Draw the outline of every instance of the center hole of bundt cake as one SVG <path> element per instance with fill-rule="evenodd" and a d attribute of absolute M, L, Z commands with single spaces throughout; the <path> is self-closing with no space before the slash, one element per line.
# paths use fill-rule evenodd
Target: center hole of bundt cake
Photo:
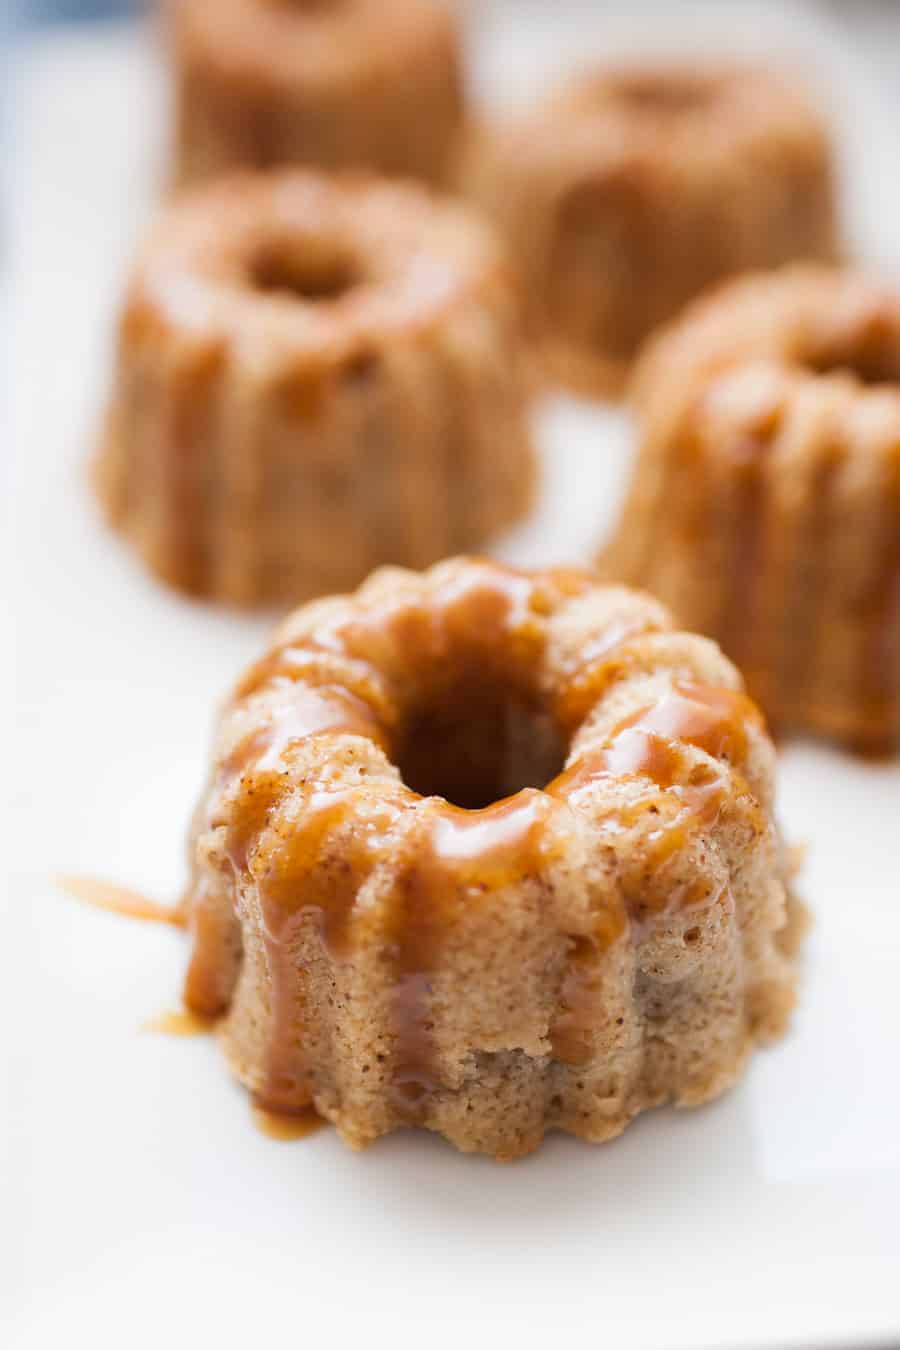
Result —
<path fill-rule="evenodd" d="M 840 349 L 836 348 L 820 351 L 804 362 L 806 368 L 818 375 L 842 375 L 854 377 L 860 384 L 868 386 L 892 386 L 896 388 L 900 382 L 900 347 L 894 345 L 892 349 L 880 349 L 873 343 L 870 347 Z"/>
<path fill-rule="evenodd" d="M 254 261 L 252 268 L 252 283 L 261 292 L 285 294 L 306 302 L 332 302 L 340 299 L 361 282 L 359 269 L 352 259 L 339 251 L 328 247 L 318 247 L 304 240 L 304 246 L 296 248 L 281 245 L 262 249 Z"/>
<path fill-rule="evenodd" d="M 564 767 L 565 747 L 551 718 L 540 709 L 504 690 L 468 685 L 457 687 L 417 709 L 408 719 L 395 758 L 406 785 L 422 796 L 440 796 L 457 806 L 477 810 L 527 787 L 544 788 Z"/>
<path fill-rule="evenodd" d="M 635 111 L 656 116 L 676 116 L 699 110 L 708 104 L 712 92 L 709 80 L 689 73 L 673 73 L 635 72 L 623 75 L 618 83 L 617 92 L 621 101 Z"/>

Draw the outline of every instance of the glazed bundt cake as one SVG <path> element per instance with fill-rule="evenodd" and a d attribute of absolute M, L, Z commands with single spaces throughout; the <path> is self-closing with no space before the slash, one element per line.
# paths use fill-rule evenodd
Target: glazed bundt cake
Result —
<path fill-rule="evenodd" d="M 733 667 L 708 640 L 677 632 L 659 603 L 575 571 L 522 572 L 460 558 L 423 573 L 378 570 L 356 594 L 314 602 L 284 621 L 268 654 L 242 678 L 219 726 L 211 778 L 192 827 L 193 873 L 185 904 L 194 943 L 184 997 L 192 1011 L 220 1018 L 220 1037 L 234 1073 L 270 1111 L 299 1112 L 310 1102 L 357 1148 L 402 1125 L 425 1125 L 463 1149 L 509 1158 L 535 1149 L 547 1129 L 561 1129 L 597 1142 L 618 1134 L 638 1111 L 670 1100 L 687 1106 L 708 1100 L 733 1083 L 753 1045 L 781 1034 L 793 1002 L 801 910 L 786 889 L 788 867 L 772 818 L 774 754 L 762 722 Z"/>
<path fill-rule="evenodd" d="M 528 510 L 534 481 L 518 315 L 500 249 L 490 232 L 464 210 L 412 185 L 327 177 L 299 170 L 272 175 L 240 175 L 187 194 L 164 214 L 134 272 L 119 327 L 117 374 L 96 473 L 99 493 L 109 518 L 160 578 L 193 594 L 244 604 L 301 600 L 324 591 L 351 588 L 380 562 L 424 566 L 451 552 L 478 547 Z"/>
<path fill-rule="evenodd" d="M 176 105 L 176 179 L 184 183 L 240 168 L 266 168 L 298 163 L 330 168 L 360 167 L 442 183 L 452 168 L 463 110 L 459 44 L 455 20 L 439 0 L 167 0 Z"/>
<path fill-rule="evenodd" d="M 715 637 L 742 668 L 750 689 L 778 730 L 815 732 L 872 752 L 900 748 L 900 296 L 867 276 L 824 268 L 796 267 L 733 282 L 688 311 L 684 318 L 652 342 L 635 375 L 634 398 L 642 440 L 624 518 L 601 564 L 606 575 L 651 589 L 673 608 L 681 622 Z"/>
<path fill-rule="evenodd" d="M 605 70 L 571 82 L 545 103 L 476 137 L 466 173 L 467 185 L 505 231 L 523 283 L 531 329 L 549 377 L 591 392 L 616 392 L 643 338 L 709 284 L 730 274 L 802 258 L 830 260 L 837 251 L 831 148 L 822 116 L 796 82 L 760 67 L 688 67 L 670 64 Z"/>

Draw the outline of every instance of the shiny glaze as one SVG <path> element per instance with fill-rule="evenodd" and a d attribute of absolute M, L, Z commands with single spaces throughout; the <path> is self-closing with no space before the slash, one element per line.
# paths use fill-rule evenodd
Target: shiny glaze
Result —
<path fill-rule="evenodd" d="M 652 777 L 661 786 L 671 786 L 670 767 L 660 768 L 653 763 L 661 739 L 670 745 L 679 742 L 696 747 L 715 759 L 724 759 L 734 766 L 745 762 L 748 750 L 748 727 L 762 728 L 761 716 L 752 701 L 740 692 L 676 680 L 671 689 L 653 704 L 630 715 L 619 723 L 613 735 L 609 751 L 611 772 L 637 773 Z M 630 740 L 630 732 L 644 739 L 644 745 Z"/>
<path fill-rule="evenodd" d="M 642 865 L 635 879 L 623 873 L 625 909 L 610 907 L 600 917 L 595 934 L 574 939 L 561 991 L 561 1010 L 549 1033 L 555 1057 L 574 1066 L 590 1058 L 590 1037 L 604 1006 L 599 962 L 609 945 L 622 935 L 629 923 L 636 936 L 653 915 L 713 904 L 718 897 L 703 878 L 682 886 L 664 884 L 666 866 L 686 845 L 692 833 L 713 825 L 732 786 L 729 766 L 742 766 L 748 753 L 748 726 L 761 726 L 760 714 L 746 696 L 727 689 L 677 682 L 663 696 L 619 721 L 602 744 L 593 749 L 547 787 L 548 792 L 577 806 L 582 793 L 588 796 L 599 778 L 650 780 L 653 791 L 615 806 L 600 826 L 613 834 L 648 820 L 653 825 L 641 841 Z M 701 777 L 683 752 L 687 744 L 701 750 L 718 762 Z M 659 886 L 647 885 L 647 874 L 660 880 Z"/>
<path fill-rule="evenodd" d="M 352 786 L 292 772 L 292 757 L 311 737 L 349 734 L 366 737 L 390 752 L 422 684 L 439 692 L 473 671 L 503 681 L 503 688 L 535 694 L 546 628 L 543 619 L 563 599 L 593 584 L 583 573 L 559 573 L 539 581 L 479 562 L 448 578 L 428 605 L 415 598 L 330 613 L 307 638 L 291 637 L 255 668 L 239 688 L 238 698 L 281 689 L 283 699 L 264 723 L 223 758 L 219 772 L 226 857 L 238 885 L 258 903 L 272 1001 L 267 1076 L 258 1101 L 276 1112 L 303 1110 L 311 1101 L 315 1085 L 303 1046 L 303 1010 L 297 971 L 325 953 L 339 981 L 360 948 L 382 950 L 390 967 L 393 1106 L 405 1120 L 422 1120 L 430 1095 L 442 1087 L 431 1005 L 445 944 L 481 908 L 520 884 L 548 885 L 548 868 L 564 851 L 573 827 L 571 811 L 587 803 L 597 778 L 648 780 L 653 788 L 622 806 L 600 825 L 613 833 L 648 817 L 650 865 L 655 875 L 698 826 L 714 822 L 730 782 L 728 765 L 740 766 L 748 755 L 747 726 L 759 722 L 752 703 L 730 690 L 680 683 L 612 728 L 607 738 L 542 791 L 527 789 L 480 810 L 466 810 L 438 797 L 418 797 L 384 766 L 383 776 Z M 600 972 L 605 951 L 648 914 L 649 899 L 627 892 L 603 898 L 587 932 L 574 934 L 550 1037 L 556 1056 L 569 1064 L 585 1062 L 602 1002 Z M 624 621 L 597 638 L 575 678 L 578 699 L 600 696 L 619 645 L 656 627 L 653 623 Z M 708 891 L 659 887 L 656 911 L 709 901 Z M 348 664 L 351 690 L 339 688 L 325 654 Z M 700 770 L 684 754 L 686 744 L 703 751 L 715 762 Z M 360 895 L 379 867 L 387 873 L 360 908 Z M 556 703 L 571 717 L 576 698 Z M 563 689 L 573 687 L 572 675 L 560 677 Z"/>
<path fill-rule="evenodd" d="M 743 766 L 748 752 L 747 726 L 762 726 L 760 715 L 749 699 L 731 690 L 676 683 L 662 697 L 621 720 L 601 745 L 590 750 L 546 789 L 576 806 L 582 794 L 589 793 L 599 778 L 646 780 L 654 786 L 651 792 L 617 805 L 602 824 L 614 833 L 646 821 L 651 825 L 641 843 L 645 862 L 638 891 L 625 893 L 631 922 L 637 926 L 653 914 L 695 904 L 709 898 L 704 887 L 683 889 L 661 887 L 654 898 L 644 883 L 644 871 L 661 876 L 666 864 L 684 848 L 693 832 L 714 825 L 729 794 L 733 791 L 732 769 Z M 684 746 L 692 746 L 710 755 L 715 762 L 699 767 L 684 754 Z"/>
<path fill-rule="evenodd" d="M 310 1100 L 309 1067 L 302 1046 L 302 1009 L 297 1004 L 297 967 L 310 947 L 322 946 L 335 963 L 352 957 L 351 922 L 360 892 L 376 867 L 390 856 L 392 837 L 404 807 L 389 799 L 366 805 L 366 791 L 312 790 L 305 798 L 297 818 L 268 852 L 265 872 L 256 880 L 270 988 L 272 1023 L 266 1084 L 259 1095 L 270 1108 L 291 1108 Z"/>
<path fill-rule="evenodd" d="M 579 726 L 612 685 L 631 669 L 631 658 L 627 650 L 627 643 L 659 631 L 659 625 L 647 616 L 637 619 L 632 617 L 615 619 L 582 650 L 577 667 L 570 673 L 557 699 L 555 714 L 561 726 L 570 732 Z"/>
<path fill-rule="evenodd" d="M 466 811 L 434 798 L 423 804 L 424 825 L 417 837 L 414 862 L 398 876 L 392 905 L 385 917 L 384 939 L 393 956 L 394 1105 L 405 1118 L 416 1120 L 429 1093 L 438 1087 L 430 1009 L 433 982 L 448 935 L 463 922 L 473 906 L 490 906 L 500 894 L 531 879 L 536 883 L 561 846 L 547 828 L 561 809 L 542 792 L 526 790 L 482 810 Z"/>

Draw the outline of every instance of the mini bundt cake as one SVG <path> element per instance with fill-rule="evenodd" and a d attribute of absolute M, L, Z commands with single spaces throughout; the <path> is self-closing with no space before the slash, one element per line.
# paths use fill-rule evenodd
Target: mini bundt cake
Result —
<path fill-rule="evenodd" d="M 220 1036 L 232 1070 L 269 1111 L 299 1112 L 311 1102 L 357 1148 L 402 1124 L 435 1129 L 459 1148 L 509 1158 L 535 1149 L 547 1129 L 561 1129 L 598 1142 L 619 1133 L 637 1112 L 669 1100 L 687 1106 L 708 1100 L 733 1083 L 753 1045 L 781 1034 L 793 1002 L 801 906 L 788 894 L 786 857 L 772 819 L 774 750 L 735 669 L 708 640 L 677 632 L 657 602 L 575 571 L 522 572 L 461 558 L 420 573 L 382 568 L 355 594 L 309 604 L 284 621 L 268 654 L 243 677 L 220 722 L 210 783 L 196 814 L 192 838 L 193 875 L 184 903 L 194 943 L 184 997 L 192 1011 L 221 1019 Z"/>
<path fill-rule="evenodd" d="M 381 562 L 424 566 L 451 552 L 478 547 L 527 511 L 535 484 L 518 313 L 499 247 L 489 230 L 461 208 L 412 185 L 330 178 L 297 169 L 279 174 L 234 176 L 185 196 L 165 213 L 135 270 L 122 314 L 112 401 L 96 466 L 98 490 L 107 514 L 158 576 L 190 593 L 242 604 L 294 601 L 353 586 Z"/>
<path fill-rule="evenodd" d="M 815 267 L 795 267 L 732 282 L 695 306 L 650 345 L 635 374 L 634 399 L 643 439 L 621 525 L 601 562 L 606 575 L 653 590 L 687 626 L 712 635 L 741 667 L 752 693 L 780 732 L 811 731 L 874 753 L 900 748 L 900 296 L 865 275 Z"/>
<path fill-rule="evenodd" d="M 268 168 L 297 163 L 335 169 L 361 167 L 438 183 L 446 180 L 453 166 L 463 109 L 459 40 L 455 20 L 439 0 L 167 0 L 176 105 L 176 180 L 185 183 L 240 168 Z"/>
<path fill-rule="evenodd" d="M 736 272 L 802 259 L 831 260 L 837 252 L 832 159 L 829 137 L 820 113 L 796 83 L 763 68 L 662 66 L 611 69 L 572 81 L 547 102 L 478 136 L 468 157 L 467 185 L 504 230 L 521 277 L 532 332 L 547 376 L 588 392 L 617 392 L 643 338 L 708 285 Z"/>

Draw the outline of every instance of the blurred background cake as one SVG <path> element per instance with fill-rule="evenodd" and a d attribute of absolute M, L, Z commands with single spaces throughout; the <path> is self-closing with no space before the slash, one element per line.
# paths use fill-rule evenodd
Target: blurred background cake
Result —
<path fill-rule="evenodd" d="M 900 293 L 863 273 L 805 266 L 737 280 L 696 305 L 651 343 L 635 374 L 634 403 L 640 430 L 640 448 L 624 516 L 600 563 L 608 575 L 651 590 L 672 606 L 684 624 L 715 636 L 740 667 L 777 729 L 815 732 L 870 751 L 900 750 Z"/>
<path fill-rule="evenodd" d="M 175 180 L 188 182 L 240 167 L 263 168 L 294 163 L 340 168 L 358 166 L 440 182 L 450 173 L 463 110 L 459 42 L 455 19 L 441 0 L 165 0 L 176 99 Z"/>
<path fill-rule="evenodd" d="M 536 470 L 529 433 L 519 318 L 501 248 L 489 228 L 464 208 L 413 185 L 295 170 L 227 178 L 185 195 L 159 219 L 134 270 L 121 315 L 113 390 L 95 477 L 106 514 L 156 574 L 183 591 L 241 604 L 285 602 L 355 585 L 374 565 L 387 562 L 421 566 L 457 550 L 478 548 L 528 511 Z"/>
<path fill-rule="evenodd" d="M 537 92 L 518 114 L 496 119 L 473 138 L 464 173 L 467 188 L 495 219 L 508 239 L 522 286 L 530 328 L 549 376 L 586 392 L 603 393 L 618 390 L 641 341 L 706 286 L 732 273 L 800 258 L 833 259 L 839 250 L 830 139 L 822 114 L 798 81 L 760 65 L 658 63 L 611 66 L 568 80 L 548 96 Z"/>

